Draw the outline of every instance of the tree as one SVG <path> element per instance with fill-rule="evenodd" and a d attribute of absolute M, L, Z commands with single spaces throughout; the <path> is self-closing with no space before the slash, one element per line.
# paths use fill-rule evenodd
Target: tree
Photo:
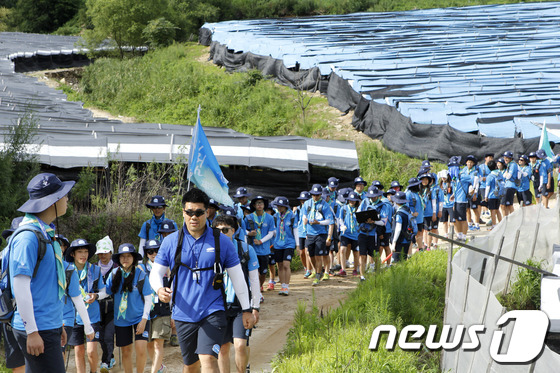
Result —
<path fill-rule="evenodd" d="M 11 25 L 19 30 L 23 32 L 40 33 L 51 33 L 73 18 L 83 4 L 83 0 L 18 0 L 11 17 Z"/>
<path fill-rule="evenodd" d="M 84 36 L 89 46 L 101 45 L 105 39 L 109 38 L 109 41 L 115 45 L 118 49 L 122 58 L 124 55 L 125 47 L 137 48 L 145 45 L 146 41 L 143 36 L 142 33 L 151 20 L 159 18 L 163 16 L 167 8 L 167 4 L 166 0 L 86 0 L 87 14 L 91 19 L 94 29 L 86 32 Z"/>

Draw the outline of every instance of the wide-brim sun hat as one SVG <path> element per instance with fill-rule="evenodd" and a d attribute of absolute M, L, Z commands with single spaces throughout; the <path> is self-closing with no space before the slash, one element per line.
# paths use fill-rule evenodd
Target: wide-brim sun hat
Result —
<path fill-rule="evenodd" d="M 365 195 L 369 198 L 374 198 L 379 197 L 383 195 L 383 191 L 374 186 L 373 186 L 369 188 L 368 189 Z"/>
<path fill-rule="evenodd" d="M 545 151 L 543 149 L 539 149 L 535 152 L 536 154 L 536 155 L 539 159 L 543 159 L 547 156 Z"/>
<path fill-rule="evenodd" d="M 319 184 L 314 184 L 311 189 L 309 193 L 312 195 L 322 195 L 323 189 L 321 185 Z"/>
<path fill-rule="evenodd" d="M 297 199 L 300 200 L 307 200 L 311 198 L 311 196 L 309 192 L 307 191 L 302 191 Z"/>
<path fill-rule="evenodd" d="M 114 249 L 112 240 L 111 240 L 109 236 L 108 235 L 99 240 L 96 244 L 96 250 L 95 254 L 105 254 L 109 253 L 112 254 Z"/>
<path fill-rule="evenodd" d="M 513 153 L 510 151 L 506 151 L 503 153 L 503 157 L 505 157 L 513 159 Z"/>
<path fill-rule="evenodd" d="M 70 245 L 66 250 L 64 254 L 66 262 L 74 262 L 74 258 L 71 254 L 75 252 L 76 250 L 84 248 L 88 249 L 88 260 L 95 255 L 96 249 L 95 245 L 92 244 L 81 238 L 72 241 Z"/>
<path fill-rule="evenodd" d="M 328 180 L 328 186 L 331 187 L 338 187 L 339 183 L 339 179 L 338 179 L 335 177 L 330 177 Z"/>
<path fill-rule="evenodd" d="M 408 182 L 408 185 L 409 187 L 413 186 L 417 186 L 421 184 L 421 181 L 417 178 L 410 178 Z"/>
<path fill-rule="evenodd" d="M 352 191 L 347 195 L 346 200 L 347 201 L 361 201 L 361 199 L 359 195 L 356 192 Z"/>
<path fill-rule="evenodd" d="M 158 233 L 172 233 L 176 231 L 177 229 L 173 221 L 169 219 L 165 219 L 161 224 L 160 228 L 158 229 Z"/>
<path fill-rule="evenodd" d="M 23 219 L 23 217 L 17 217 L 13 219 L 9 228 L 3 231 L 1 235 L 6 241 L 10 235 L 18 228 L 20 224 Z"/>
<path fill-rule="evenodd" d="M 281 206 L 288 208 L 290 207 L 288 198 L 283 196 L 278 196 L 276 199 L 276 200 L 275 204 L 277 208 Z"/>
<path fill-rule="evenodd" d="M 144 246 L 144 251 L 146 254 L 146 250 L 149 249 L 159 249 L 161 245 L 161 243 L 159 240 L 151 239 L 147 241 L 146 242 Z"/>
<path fill-rule="evenodd" d="M 51 173 L 41 173 L 32 178 L 27 187 L 29 198 L 23 205 L 18 208 L 18 211 L 31 214 L 39 213 L 44 211 L 68 194 L 75 184 L 75 181 L 69 181 L 63 182 L 55 175 Z"/>
<path fill-rule="evenodd" d="M 116 263 L 120 263 L 119 258 L 121 254 L 128 253 L 135 257 L 140 261 L 142 260 L 142 255 L 138 253 L 133 245 L 129 243 L 124 243 L 124 244 L 119 245 L 118 252 L 112 255 L 112 260 Z"/>
<path fill-rule="evenodd" d="M 250 196 L 246 188 L 242 187 L 238 187 L 233 197 L 235 198 L 248 197 Z"/>
<path fill-rule="evenodd" d="M 405 192 L 399 191 L 391 198 L 392 201 L 399 204 L 403 204 L 408 203 L 407 197 Z"/>
<path fill-rule="evenodd" d="M 167 205 L 164 197 L 159 195 L 156 195 L 151 198 L 150 202 L 146 204 L 146 207 L 150 208 L 157 207 L 165 207 L 169 206 Z"/>
<path fill-rule="evenodd" d="M 262 196 L 259 195 L 257 196 L 251 200 L 250 205 L 251 212 L 256 210 L 255 205 L 257 201 L 263 201 L 264 203 L 264 210 L 266 210 L 268 208 L 269 204 L 269 200 L 266 198 Z"/>

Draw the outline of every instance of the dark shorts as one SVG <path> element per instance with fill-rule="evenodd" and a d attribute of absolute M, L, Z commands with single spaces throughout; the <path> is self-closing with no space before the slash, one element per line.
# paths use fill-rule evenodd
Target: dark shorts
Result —
<path fill-rule="evenodd" d="M 84 330 L 84 326 L 82 325 L 75 324 L 72 329 L 72 333 L 68 337 L 68 344 L 71 346 L 76 346 L 83 345 L 86 341 L 85 333 Z M 87 340 L 87 342 L 98 342 L 100 337 L 100 332 L 101 328 L 100 323 L 93 323 L 92 326 L 94 330 L 95 335 L 92 341 Z"/>
<path fill-rule="evenodd" d="M 432 216 L 428 217 L 425 217 L 424 220 L 424 228 L 428 231 L 430 231 L 437 228 L 437 217 L 435 222 L 433 221 L 432 220 Z M 436 227 L 434 229 L 434 223 Z"/>
<path fill-rule="evenodd" d="M 418 232 L 422 232 L 424 229 L 424 225 L 423 221 L 419 223 L 417 223 L 417 228 Z"/>
<path fill-rule="evenodd" d="M 518 190 L 517 194 L 517 198 L 520 205 L 531 205 L 533 200 L 533 196 L 530 190 L 526 190 L 526 191 L 519 192 Z"/>
<path fill-rule="evenodd" d="M 306 239 L 306 246 L 308 250 L 310 257 L 319 256 L 328 256 L 329 251 L 326 245 L 327 234 L 323 234 L 319 235 L 311 236 L 308 235 Z"/>
<path fill-rule="evenodd" d="M 133 325 L 124 327 L 116 326 L 115 324 L 116 347 L 122 347 L 127 346 L 133 343 L 133 339 L 137 341 L 142 340 L 149 341 L 150 321 L 148 320 L 146 324 L 145 328 L 142 334 L 136 334 L 136 329 L 138 324 Z"/>
<path fill-rule="evenodd" d="M 238 312 L 234 312 L 234 315 L 231 316 L 232 310 L 228 310 L 227 323 L 224 339 L 222 344 L 229 343 L 233 343 L 233 338 L 239 339 L 243 339 L 248 340 L 251 334 L 252 329 L 245 329 L 243 323 L 242 316 L 242 312 L 239 308 Z"/>
<path fill-rule="evenodd" d="M 357 251 L 358 249 L 358 241 L 356 240 L 354 240 L 344 236 L 341 236 L 340 240 L 341 246 L 346 247 L 350 246 L 351 248 L 351 250 Z"/>
<path fill-rule="evenodd" d="M 555 185 L 554 180 L 552 180 L 551 185 L 551 187 L 550 188 L 546 188 L 546 190 L 549 194 L 553 193 L 555 189 Z"/>
<path fill-rule="evenodd" d="M 479 207 L 480 203 L 480 196 L 477 195 L 477 196 L 476 200 L 473 200 L 472 197 L 470 198 L 468 204 L 469 202 L 469 208 L 472 209 L 477 209 Z"/>
<path fill-rule="evenodd" d="M 444 223 L 449 222 L 453 222 L 455 221 L 453 211 L 453 207 L 449 207 L 447 208 L 443 208 L 442 215 L 440 221 Z"/>
<path fill-rule="evenodd" d="M 541 197 L 541 193 L 538 191 L 540 184 L 540 178 L 539 181 L 534 181 L 532 182 L 534 191 L 535 192 L 535 196 L 536 198 L 540 198 Z"/>
<path fill-rule="evenodd" d="M 72 335 L 73 329 L 73 327 L 71 326 L 64 326 L 64 330 L 66 331 L 67 338 L 67 342 L 65 346 L 62 347 L 62 351 L 64 352 L 69 345 L 69 341 Z"/>
<path fill-rule="evenodd" d="M 266 275 L 268 272 L 269 256 L 267 255 L 257 255 L 259 266 L 258 272 L 262 275 Z"/>
<path fill-rule="evenodd" d="M 218 311 L 195 323 L 175 321 L 179 343 L 181 350 L 184 365 L 191 365 L 197 362 L 199 359 L 198 355 L 210 355 L 218 358 L 220 348 L 223 343 L 227 325 L 227 321 L 225 311 Z"/>
<path fill-rule="evenodd" d="M 287 261 L 291 262 L 294 255 L 294 248 L 288 248 L 286 249 L 275 249 L 274 254 L 274 258 L 276 263 L 280 263 L 284 261 Z"/>
<path fill-rule="evenodd" d="M 498 210 L 500 205 L 500 200 L 498 199 L 488 199 L 488 209 L 491 210 Z"/>
<path fill-rule="evenodd" d="M 377 237 L 375 236 L 370 236 L 362 234 L 361 233 L 358 237 L 359 252 L 361 256 L 364 256 L 368 255 L 373 257 L 374 253 L 378 250 L 377 241 Z"/>
<path fill-rule="evenodd" d="M 299 248 L 300 250 L 304 250 L 306 246 L 306 238 L 304 237 L 299 237 Z"/>
<path fill-rule="evenodd" d="M 27 332 L 14 329 L 13 330 L 15 338 L 25 358 L 26 372 L 37 372 L 62 373 L 66 371 L 61 349 L 61 338 L 62 328 L 57 328 L 57 329 L 38 331 L 44 343 L 44 352 L 38 356 L 34 356 L 27 353 Z"/>
<path fill-rule="evenodd" d="M 392 233 L 390 232 L 385 232 L 382 237 L 383 238 L 378 238 L 378 243 L 380 247 L 388 247 L 390 244 L 390 240 L 392 236 Z"/>
<path fill-rule="evenodd" d="M 505 190 L 505 194 L 502 198 L 501 201 L 501 205 L 509 206 L 514 204 L 513 203 L 514 197 L 517 191 L 515 188 L 506 188 Z"/>
<path fill-rule="evenodd" d="M 466 214 L 468 203 L 457 203 L 457 201 L 454 205 L 454 209 L 453 216 L 454 217 L 456 221 L 466 221 Z"/>
<path fill-rule="evenodd" d="M 351 250 L 357 251 L 358 249 L 358 241 L 356 240 L 354 240 L 344 236 L 341 236 L 340 243 L 341 241 L 341 246 L 346 247 L 350 246 Z"/>
<path fill-rule="evenodd" d="M 392 255 L 392 261 L 395 262 L 399 262 L 405 260 L 407 260 L 408 256 L 408 252 L 410 245 L 409 243 L 398 243 L 395 247 L 395 251 Z"/>
<path fill-rule="evenodd" d="M 26 365 L 25 364 L 25 357 L 18 344 L 16 338 L 10 325 L 6 323 L 2 323 L 2 333 L 4 338 L 5 358 L 5 364 L 7 368 L 12 369 Z"/>
<path fill-rule="evenodd" d="M 275 257 L 274 250 L 271 250 L 271 254 L 268 254 L 268 264 L 271 265 L 275 265 L 276 263 Z"/>

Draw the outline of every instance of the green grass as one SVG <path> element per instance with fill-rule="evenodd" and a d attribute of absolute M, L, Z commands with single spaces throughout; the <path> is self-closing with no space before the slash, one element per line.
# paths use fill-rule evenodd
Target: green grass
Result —
<path fill-rule="evenodd" d="M 512 284 L 510 290 L 507 294 L 502 293 L 498 295 L 498 299 L 503 306 L 510 310 L 540 310 L 541 276 L 539 273 L 519 266 L 515 280 Z M 538 261 L 530 259 L 525 262 L 525 263 L 531 266 L 542 269 L 543 265 L 543 261 Z"/>
<path fill-rule="evenodd" d="M 273 363 L 276 372 L 291 372 L 303 370 L 307 373 L 316 372 L 363 372 L 367 371 L 392 372 L 439 371 L 439 352 L 418 352 L 402 351 L 398 347 L 393 351 L 388 351 L 384 348 L 386 341 L 383 337 L 377 352 L 368 349 L 372 331 L 380 324 L 394 324 L 400 330 L 403 326 L 411 324 L 434 325 L 441 326 L 443 317 L 447 251 L 432 251 L 414 255 L 409 261 L 378 272 L 370 277 L 355 290 L 343 304 L 335 310 L 325 313 L 312 303 L 311 312 L 306 312 L 306 303 L 298 304 L 293 327 L 289 331 L 287 344 L 282 352 Z"/>

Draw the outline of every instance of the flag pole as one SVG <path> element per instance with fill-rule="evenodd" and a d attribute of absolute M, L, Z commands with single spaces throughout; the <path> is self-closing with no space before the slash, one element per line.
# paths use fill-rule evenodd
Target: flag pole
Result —
<path fill-rule="evenodd" d="M 192 148 L 192 144 L 197 142 L 196 141 L 196 137 L 198 134 L 197 128 L 198 124 L 200 121 L 200 117 L 201 105 L 199 104 L 197 111 L 197 120 L 194 128 L 193 129 L 191 145 L 189 152 L 192 154 L 193 149 Z M 188 182 L 187 191 L 191 190 L 190 189 L 191 184 L 190 171 L 188 174 Z M 189 167 L 191 166 L 192 162 L 189 162 Z M 190 159 L 190 154 L 189 157 Z"/>

